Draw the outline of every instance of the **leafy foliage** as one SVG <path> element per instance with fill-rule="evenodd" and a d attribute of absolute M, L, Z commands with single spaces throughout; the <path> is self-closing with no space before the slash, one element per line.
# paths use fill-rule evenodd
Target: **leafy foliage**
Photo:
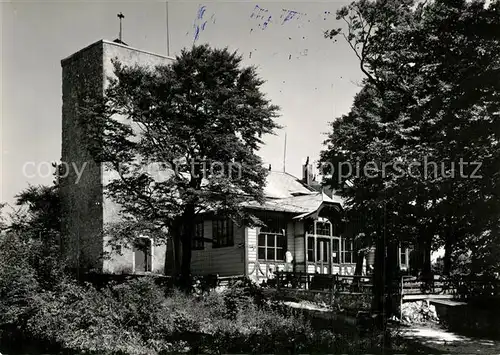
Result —
<path fill-rule="evenodd" d="M 89 284 L 79 285 L 72 282 L 63 282 L 55 290 L 39 292 L 32 297 L 31 312 L 24 322 L 22 329 L 30 339 L 52 344 L 52 348 L 85 353 L 122 354 L 155 354 L 189 352 L 214 354 L 225 353 L 250 353 L 345 352 L 362 351 L 366 345 L 358 339 L 353 342 L 344 337 L 325 330 L 318 334 L 300 313 L 285 311 L 266 302 L 258 305 L 250 299 L 235 297 L 249 290 L 248 284 L 235 284 L 220 293 L 214 292 L 196 297 L 177 291 L 166 293 L 151 278 L 146 277 L 118 285 L 111 285 L 99 291 Z M 236 311 L 228 304 L 228 299 L 239 299 Z"/>
<path fill-rule="evenodd" d="M 0 237 L 0 326 L 13 325 L 11 324 L 22 323 L 22 319 L 28 315 L 31 309 L 32 300 L 38 291 L 39 287 L 36 277 L 36 272 L 30 263 L 30 254 L 33 250 L 33 245 L 14 234 L 7 234 Z"/>
<path fill-rule="evenodd" d="M 16 195 L 16 208 L 5 222 L 2 230 L 4 234 L 17 239 L 21 247 L 26 248 L 26 256 L 30 265 L 36 272 L 37 280 L 44 289 L 56 284 L 63 275 L 64 261 L 60 254 L 61 231 L 61 206 L 58 185 L 46 186 L 30 186 Z"/>
<path fill-rule="evenodd" d="M 58 185 L 46 186 L 41 185 L 37 186 L 30 186 L 16 195 L 16 204 L 19 209 L 15 214 L 11 215 L 11 221 L 8 230 L 20 233 L 28 237 L 37 239 L 41 237 L 46 240 L 55 238 L 59 234 L 61 222 L 61 206 Z"/>
<path fill-rule="evenodd" d="M 445 272 L 450 272 L 450 257 L 470 247 L 480 254 L 479 237 L 488 231 L 495 232 L 500 215 L 497 203 L 500 165 L 498 105 L 500 56 L 498 50 L 498 37 L 491 34 L 500 32 L 500 3 L 493 0 L 487 7 L 483 1 L 376 1 L 358 0 L 340 10 L 336 15 L 346 26 L 326 33 L 329 38 L 343 36 L 358 57 L 361 69 L 366 76 L 363 89 L 356 97 L 351 111 L 332 123 L 332 130 L 322 154 L 322 161 L 337 163 L 345 162 L 358 163 L 363 167 L 371 161 L 378 166 L 370 175 L 350 176 L 352 187 L 343 190 L 352 214 L 365 217 L 366 222 L 360 231 L 367 235 L 384 236 L 390 242 L 409 241 L 430 253 L 430 249 L 445 245 L 446 252 Z M 345 182 L 334 175 L 329 184 L 342 187 Z M 475 162 L 481 163 L 479 178 L 474 178 Z M 430 271 L 430 257 L 426 263 Z M 470 163 L 459 167 L 460 162 Z"/>

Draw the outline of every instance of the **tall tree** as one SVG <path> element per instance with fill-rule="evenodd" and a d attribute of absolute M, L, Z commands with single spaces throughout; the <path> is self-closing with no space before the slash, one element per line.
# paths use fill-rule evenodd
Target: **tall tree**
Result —
<path fill-rule="evenodd" d="M 118 176 L 107 185 L 107 194 L 121 206 L 122 215 L 131 220 L 149 224 L 159 229 L 166 228 L 173 241 L 175 256 L 175 274 L 187 279 L 190 273 L 193 222 L 197 214 L 209 212 L 227 216 L 239 222 L 246 218 L 241 203 L 249 199 L 262 201 L 264 184 L 267 172 L 256 152 L 262 143 L 261 138 L 263 134 L 271 134 L 280 127 L 274 120 L 278 115 L 279 108 L 266 99 L 261 87 L 264 82 L 257 74 L 255 67 L 243 67 L 241 56 L 226 49 L 214 49 L 205 44 L 180 52 L 173 64 L 150 68 L 138 66 L 130 67 L 114 62 L 115 78 L 111 78 L 103 99 L 89 99 L 80 117 L 88 139 L 88 146 L 95 160 L 103 163 Z"/>
<path fill-rule="evenodd" d="M 497 146 L 499 139 L 498 101 L 500 54 L 498 50 L 500 25 L 500 6 L 498 1 L 492 1 L 487 7 L 483 1 L 457 1 L 439 0 L 428 2 L 381 0 L 359 0 L 343 8 L 336 14 L 345 27 L 326 32 L 327 37 L 343 36 L 359 59 L 361 71 L 366 75 L 365 87 L 356 100 L 350 113 L 332 124 L 333 131 L 327 142 L 327 148 L 322 156 L 324 160 L 336 159 L 351 161 L 355 156 L 365 163 L 371 161 L 390 163 L 384 178 L 355 178 L 354 183 L 355 188 L 344 191 L 353 208 L 365 208 L 368 214 L 376 214 L 383 208 L 384 237 L 377 240 L 392 240 L 411 239 L 425 251 L 423 271 L 430 272 L 430 248 L 445 244 L 448 257 L 453 249 L 462 248 L 491 227 L 500 217 L 499 209 L 493 201 L 498 201 L 500 151 Z M 482 178 L 472 178 L 476 166 L 472 162 L 481 162 Z M 396 163 L 407 173 L 399 174 L 393 169 Z M 461 159 L 469 164 L 459 168 Z M 412 162 L 419 162 L 420 166 L 411 166 Z"/>
<path fill-rule="evenodd" d="M 11 221 L 8 226 L 9 229 L 30 238 L 45 240 L 47 241 L 59 237 L 61 224 L 61 207 L 60 202 L 59 189 L 57 185 L 47 186 L 42 185 L 34 186 L 30 186 L 15 196 L 16 200 L 17 211 L 11 215 Z"/>
<path fill-rule="evenodd" d="M 16 195 L 16 208 L 1 225 L 4 246 L 13 250 L 22 251 L 21 259 L 25 257 L 34 271 L 39 285 L 46 288 L 54 287 L 62 278 L 65 264 L 60 252 L 60 245 L 61 209 L 58 185 L 46 186 L 40 185 L 38 186 L 30 186 Z M 10 257 L 15 257 L 15 253 Z"/>

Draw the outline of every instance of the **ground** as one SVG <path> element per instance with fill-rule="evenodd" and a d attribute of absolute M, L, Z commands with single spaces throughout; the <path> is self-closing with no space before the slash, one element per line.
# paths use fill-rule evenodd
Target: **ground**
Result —
<path fill-rule="evenodd" d="M 435 321 L 427 321 L 417 322 L 411 325 L 395 325 L 393 329 L 394 333 L 400 335 L 408 345 L 408 348 L 412 349 L 417 353 L 422 353 L 427 354 L 431 353 L 460 354 L 500 354 L 500 341 L 495 340 L 467 337 L 449 331 Z M 299 302 L 283 302 L 290 307 L 312 311 L 317 314 L 320 313 L 327 314 L 333 311 L 329 308 L 312 302 L 303 301 Z M 413 309 L 413 305 L 409 305 L 406 314 L 407 318 L 421 320 L 416 316 L 424 314 L 428 317 L 433 312 L 429 312 L 422 301 L 422 308 L 418 312 Z"/>
<path fill-rule="evenodd" d="M 400 330 L 402 336 L 406 339 L 412 342 L 416 342 L 421 345 L 425 346 L 429 353 L 465 354 L 500 354 L 500 341 L 485 339 L 467 337 L 448 331 L 438 324 L 426 324 L 424 325 L 405 327 Z"/>

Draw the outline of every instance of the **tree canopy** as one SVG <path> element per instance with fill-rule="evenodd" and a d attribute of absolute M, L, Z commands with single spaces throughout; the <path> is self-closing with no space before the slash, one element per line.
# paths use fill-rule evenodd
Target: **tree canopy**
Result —
<path fill-rule="evenodd" d="M 445 268 L 449 273 L 452 252 L 472 248 L 478 250 L 476 241 L 486 239 L 478 237 L 493 230 L 499 221 L 500 151 L 498 145 L 500 133 L 499 109 L 500 69 L 500 3 L 492 0 L 488 6 L 484 1 L 457 1 L 439 0 L 427 2 L 386 0 L 358 0 L 339 10 L 336 17 L 344 27 L 326 31 L 325 36 L 332 39 L 341 36 L 347 41 L 356 55 L 365 78 L 362 89 L 355 99 L 351 111 L 335 120 L 321 156 L 321 162 L 332 162 L 335 168 L 343 165 L 342 180 L 337 169 L 328 183 L 341 188 L 345 184 L 347 164 L 359 162 L 362 174 L 348 176 L 351 187 L 342 190 L 352 212 L 366 217 L 365 229 L 378 235 L 379 239 L 394 244 L 408 240 L 426 250 L 428 271 L 430 271 L 430 249 L 445 245 L 448 263 Z M 363 169 L 368 163 L 374 166 L 367 175 Z"/>

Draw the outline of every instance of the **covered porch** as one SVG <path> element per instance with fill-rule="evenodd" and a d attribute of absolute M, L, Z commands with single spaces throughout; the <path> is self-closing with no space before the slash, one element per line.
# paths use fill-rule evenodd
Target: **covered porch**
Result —
<path fill-rule="evenodd" d="M 317 210 L 309 213 L 305 213 L 294 218 L 295 220 L 302 221 L 304 225 L 304 234 L 300 236 L 303 240 L 304 246 L 304 262 L 303 266 L 297 265 L 296 271 L 301 271 L 310 274 L 341 275 L 354 275 L 358 255 L 353 238 L 346 238 L 343 234 L 344 228 L 340 209 L 338 205 L 332 203 L 324 202 Z M 362 270 L 364 275 L 364 267 Z"/>

